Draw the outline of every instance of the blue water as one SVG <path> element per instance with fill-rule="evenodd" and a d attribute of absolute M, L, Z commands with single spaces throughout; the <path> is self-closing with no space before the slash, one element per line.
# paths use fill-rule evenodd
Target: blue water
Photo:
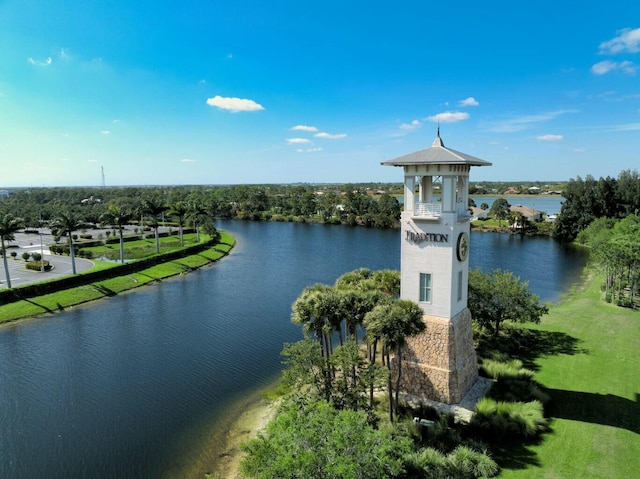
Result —
<path fill-rule="evenodd" d="M 208 425 L 216 422 L 237 399 L 276 378 L 281 368 L 281 344 L 302 338 L 300 328 L 290 322 L 291 305 L 305 287 L 318 282 L 332 284 L 339 275 L 360 267 L 399 269 L 400 259 L 400 231 L 300 224 L 220 221 L 217 226 L 231 232 L 239 242 L 229 257 L 208 268 L 134 292 L 57 314 L 0 327 L 0 478 L 137 478 L 185 477 L 188 467 L 199 460 Z M 531 282 L 530 287 L 546 301 L 554 301 L 578 279 L 586 256 L 547 239 L 513 237 L 509 235 L 471 233 L 471 263 L 473 267 L 510 269 Z"/>
<path fill-rule="evenodd" d="M 522 196 L 507 196 L 503 197 L 511 206 L 516 205 L 521 205 L 546 213 L 547 215 L 558 214 L 565 199 L 562 197 L 555 195 L 544 195 Z M 486 203 L 490 208 L 493 203 L 500 196 L 470 196 L 479 208 L 482 203 Z"/>

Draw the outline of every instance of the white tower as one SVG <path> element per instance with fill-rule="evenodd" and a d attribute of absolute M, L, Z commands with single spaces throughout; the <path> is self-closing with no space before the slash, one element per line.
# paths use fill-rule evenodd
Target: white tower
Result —
<path fill-rule="evenodd" d="M 401 297 L 416 302 L 423 309 L 426 331 L 418 337 L 409 339 L 403 358 L 403 378 L 402 390 L 408 394 L 452 404 L 459 403 L 478 378 L 476 354 L 473 345 L 470 313 L 467 307 L 468 286 L 470 217 L 468 207 L 469 170 L 471 166 L 489 166 L 491 163 L 445 147 L 438 133 L 431 147 L 382 163 L 383 165 L 404 167 L 404 210 L 401 216 Z M 416 199 L 416 183 L 419 187 Z"/>

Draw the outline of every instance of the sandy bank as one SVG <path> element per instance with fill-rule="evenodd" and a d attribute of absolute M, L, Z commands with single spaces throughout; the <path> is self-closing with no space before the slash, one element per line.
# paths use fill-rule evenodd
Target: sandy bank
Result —
<path fill-rule="evenodd" d="M 235 416 L 235 420 L 226 420 L 224 427 L 218 429 L 220 437 L 218 439 L 221 445 L 210 459 L 210 463 L 203 469 L 207 471 L 213 478 L 240 479 L 240 461 L 242 457 L 241 444 L 251 438 L 255 437 L 259 431 L 263 430 L 274 416 L 278 406 L 278 402 L 268 401 L 262 397 L 254 398 L 251 402 L 242 404 L 243 412 Z"/>

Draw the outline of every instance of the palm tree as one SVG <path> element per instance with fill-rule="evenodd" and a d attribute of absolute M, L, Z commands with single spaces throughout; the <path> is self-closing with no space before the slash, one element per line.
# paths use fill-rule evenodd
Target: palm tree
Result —
<path fill-rule="evenodd" d="M 398 417 L 399 399 L 399 392 L 402 370 L 402 349 L 406 342 L 406 338 L 417 335 L 425 330 L 426 326 L 422 319 L 424 314 L 421 308 L 414 302 L 407 300 L 400 299 L 390 303 L 384 303 L 377 306 L 365 316 L 365 323 L 367 327 L 369 341 L 379 340 L 383 343 L 387 366 L 389 370 L 388 382 L 389 400 L 389 418 L 393 423 L 393 413 Z M 395 401 L 393 397 L 393 388 L 391 370 L 390 354 L 391 350 L 395 351 L 396 367 L 395 390 Z"/>
<path fill-rule="evenodd" d="M 129 223 L 133 215 L 130 211 L 121 206 L 111 202 L 108 207 L 108 211 L 100 216 L 100 221 L 108 224 L 118 229 L 120 242 L 120 262 L 124 264 L 124 243 L 123 234 L 124 226 Z"/>
<path fill-rule="evenodd" d="M 331 320 L 335 313 L 334 309 L 335 305 L 333 288 L 329 286 L 321 284 L 315 284 L 315 285 L 304 289 L 302 294 L 295 301 L 292 306 L 292 323 L 303 325 L 303 329 L 306 334 L 313 333 L 321 345 L 324 357 L 328 360 L 331 352 L 331 337 L 332 326 Z"/>
<path fill-rule="evenodd" d="M 182 248 L 184 246 L 183 229 L 187 215 L 189 211 L 187 207 L 181 202 L 176 202 L 171 209 L 170 207 L 169 214 L 177 220 L 179 228 L 180 244 Z"/>
<path fill-rule="evenodd" d="M 169 208 L 161 201 L 156 199 L 148 198 L 143 200 L 142 207 L 143 213 L 149 216 L 151 220 L 151 225 L 155 231 L 156 253 L 160 253 L 159 230 L 158 232 L 159 224 L 159 217 Z"/>
<path fill-rule="evenodd" d="M 339 303 L 337 295 L 332 287 L 320 283 L 305 289 L 292 305 L 292 322 L 303 325 L 304 334 L 313 333 L 320 344 L 324 361 L 324 368 L 323 373 L 325 385 L 324 390 L 325 399 L 330 400 L 333 371 L 331 364 L 332 345 L 331 338 L 335 325 L 335 321 L 339 314 Z"/>
<path fill-rule="evenodd" d="M 57 217 L 54 218 L 50 224 L 51 231 L 53 235 L 58 237 L 66 234 L 69 248 L 72 265 L 72 273 L 76 275 L 75 254 L 72 235 L 74 231 L 76 231 L 86 226 L 85 222 L 81 220 L 79 216 L 69 210 L 65 212 L 59 212 Z"/>
<path fill-rule="evenodd" d="M 22 226 L 22 218 L 16 218 L 10 214 L 6 214 L 0 218 L 0 243 L 1 247 L 0 249 L 3 259 L 7 284 L 8 289 L 12 287 L 11 282 L 7 259 L 7 254 L 5 246 L 5 241 L 13 241 L 15 238 L 15 234 Z"/>
<path fill-rule="evenodd" d="M 196 232 L 196 239 L 199 244 L 200 242 L 200 227 L 204 219 L 209 216 L 207 210 L 198 202 L 192 202 L 189 207 L 189 211 L 187 215 L 187 220 L 195 226 Z"/>

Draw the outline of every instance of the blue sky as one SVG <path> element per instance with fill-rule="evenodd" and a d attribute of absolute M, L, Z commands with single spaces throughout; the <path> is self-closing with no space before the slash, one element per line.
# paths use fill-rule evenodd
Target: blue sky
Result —
<path fill-rule="evenodd" d="M 554 1 L 522 2 L 335 1 L 311 2 L 239 0 L 231 1 L 71 1 L 0 0 L 0 186 L 100 185 L 103 167 L 106 185 L 403 181 L 400 169 L 380 166 L 380 162 L 431 146 L 439 122 L 445 146 L 491 161 L 494 166 L 473 169 L 471 181 L 565 180 L 579 175 L 610 176 L 640 166 L 640 3 L 627 1 L 585 2 Z"/>

